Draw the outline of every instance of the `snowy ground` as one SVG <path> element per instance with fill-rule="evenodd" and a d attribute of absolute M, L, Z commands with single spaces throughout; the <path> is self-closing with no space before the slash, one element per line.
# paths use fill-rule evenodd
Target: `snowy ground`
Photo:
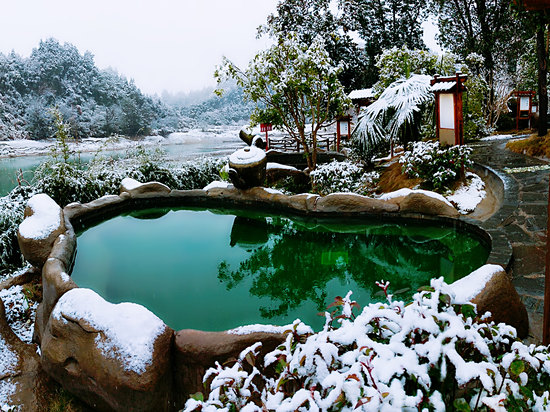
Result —
<path fill-rule="evenodd" d="M 488 141 L 501 140 L 522 139 L 529 137 L 530 135 L 527 134 L 523 135 L 514 135 L 506 134 L 504 135 L 493 135 L 485 137 L 480 139 L 480 141 Z"/>
<path fill-rule="evenodd" d="M 456 190 L 453 194 L 445 196 L 447 200 L 454 204 L 458 211 L 462 214 L 467 214 L 474 211 L 477 206 L 483 199 L 486 195 L 485 184 L 479 176 L 467 171 L 466 176 L 468 183 L 467 185 L 463 185 Z"/>
<path fill-rule="evenodd" d="M 35 316 L 38 303 L 29 301 L 25 294 L 22 286 L 17 285 L 0 291 L 0 297 L 2 300 L 5 308 L 7 320 L 12 329 L 21 340 L 26 343 L 31 343 L 33 333 Z"/>

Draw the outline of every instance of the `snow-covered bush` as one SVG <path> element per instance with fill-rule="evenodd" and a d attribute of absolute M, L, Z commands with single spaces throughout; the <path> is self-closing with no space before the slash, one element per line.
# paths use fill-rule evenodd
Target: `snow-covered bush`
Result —
<path fill-rule="evenodd" d="M 379 174 L 375 171 L 365 172 L 363 168 L 360 164 L 345 161 L 341 162 L 334 160 L 330 163 L 319 165 L 316 170 L 312 171 L 310 175 L 312 182 L 313 189 L 318 193 L 324 195 L 339 192 L 352 192 L 362 194 L 368 193 L 369 189 L 373 189 L 379 178 Z"/>
<path fill-rule="evenodd" d="M 23 260 L 19 252 L 19 248 L 17 240 L 17 228 L 23 219 L 23 215 L 27 201 L 34 193 L 33 189 L 27 186 L 19 186 L 14 189 L 6 196 L 0 198 L 0 272 L 5 268 L 12 266 L 19 266 L 23 264 Z"/>
<path fill-rule="evenodd" d="M 49 161 L 41 165 L 36 171 L 32 184 L 19 185 L 7 196 L 0 198 L 0 272 L 12 266 L 21 266 L 23 262 L 17 242 L 17 229 L 22 220 L 27 200 L 35 193 L 46 193 L 62 207 L 73 201 L 86 203 L 105 195 L 119 193 L 121 180 L 128 176 L 141 182 L 156 181 L 166 184 L 171 188 L 184 190 L 201 188 L 219 178 L 219 170 L 227 160 L 207 158 L 199 159 L 174 166 L 164 167 L 161 159 L 154 154 L 141 152 L 129 153 L 128 158 L 120 159 L 97 159 L 86 165 L 74 161 L 64 162 Z"/>
<path fill-rule="evenodd" d="M 219 172 L 224 160 L 205 158 L 187 162 L 173 167 L 165 167 L 161 157 L 156 154 L 139 149 L 135 152 L 130 153 L 127 159 L 101 159 L 93 161 L 89 164 L 48 162 L 41 165 L 35 173 L 35 191 L 46 193 L 62 206 L 75 201 L 85 203 L 107 194 L 118 194 L 121 180 L 128 176 L 141 182 L 157 181 L 175 189 L 192 189 L 201 188 L 219 177 Z"/>
<path fill-rule="evenodd" d="M 410 304 L 393 301 L 387 293 L 388 283 L 378 283 L 388 298 L 388 304 L 372 303 L 356 316 L 352 311 L 359 306 L 350 299 L 351 292 L 344 298 L 337 298 L 334 305 L 340 308 L 340 313 L 325 314 L 327 321 L 322 331 L 314 333 L 298 321 L 294 323 L 282 345 L 266 355 L 263 364 L 255 361 L 260 344 L 254 345 L 241 353 L 239 359 L 231 367 L 218 364 L 206 372 L 204 380 L 210 389 L 208 400 L 196 393 L 186 404 L 186 411 L 203 410 L 284 411 L 307 410 L 337 411 L 424 410 L 443 411 L 450 407 L 461 411 L 486 410 L 549 410 L 550 356 L 547 347 L 527 346 L 516 340 L 515 328 L 502 324 L 487 323 L 477 314 L 474 305 L 454 301 L 452 290 L 440 279 L 432 280 L 430 288 L 416 294 Z"/>
<path fill-rule="evenodd" d="M 385 142 L 396 144 L 399 140 L 403 145 L 410 141 L 419 141 L 422 116 L 422 112 L 433 100 L 430 83 L 431 77 L 427 75 L 413 74 L 409 78 L 404 77 L 390 84 L 382 93 L 374 103 L 361 110 L 357 125 L 352 133 L 352 142 L 355 150 L 365 161 L 369 160 Z"/>
<path fill-rule="evenodd" d="M 464 146 L 456 146 L 440 147 L 439 142 L 415 142 L 411 151 L 405 151 L 399 160 L 402 165 L 403 172 L 412 178 L 419 178 L 424 179 L 424 184 L 429 187 L 440 190 L 446 187 L 462 177 L 461 174 L 465 168 L 469 167 L 473 164 L 470 158 L 471 148 Z"/>

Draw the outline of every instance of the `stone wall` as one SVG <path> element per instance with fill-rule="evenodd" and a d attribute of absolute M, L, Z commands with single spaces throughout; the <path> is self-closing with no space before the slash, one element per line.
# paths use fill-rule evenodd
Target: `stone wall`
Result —
<path fill-rule="evenodd" d="M 143 307 L 130 309 L 106 302 L 93 292 L 81 293 L 69 275 L 76 249 L 75 229 L 82 229 L 123 212 L 154 207 L 179 206 L 258 208 L 269 211 L 321 216 L 350 216 L 376 215 L 395 218 L 436 220 L 457 226 L 467 226 L 483 235 L 483 231 L 478 227 L 457 219 L 458 213 L 447 205 L 435 204 L 433 198 L 425 199 L 420 195 L 387 201 L 351 194 L 335 194 L 324 197 L 310 194 L 287 196 L 275 191 L 258 187 L 247 190 L 238 190 L 231 186 L 215 185 L 207 190 L 178 191 L 155 182 L 143 184 L 126 178 L 119 195 L 105 196 L 86 204 L 74 203 L 68 205 L 62 210 L 59 228 L 51 226 L 49 241 L 33 244 L 33 239 L 20 237 L 20 242 L 31 243 L 30 247 L 22 248 L 25 258 L 42 268 L 43 298 L 38 310 L 35 326 L 35 341 L 41 345 L 41 362 L 45 371 L 93 407 L 102 410 L 180 410 L 190 394 L 203 390 L 202 375 L 216 361 L 222 363 L 235 357 L 253 342 L 263 341 L 262 353 L 272 350 L 285 339 L 284 333 L 270 333 L 259 331 L 243 335 L 224 332 L 205 332 L 190 330 L 174 331 Z M 496 302 L 510 302 L 516 292 L 504 271 L 498 271 L 497 288 L 485 289 L 473 297 L 481 307 L 494 308 L 487 299 Z M 507 318 L 510 311 L 494 311 L 493 320 L 509 322 L 523 334 L 522 324 L 527 325 L 525 309 L 517 298 L 518 306 L 513 308 L 514 318 Z M 128 316 L 134 309 L 140 317 L 151 318 L 150 324 L 162 323 L 145 337 L 140 336 L 140 327 L 130 328 L 132 321 Z M 129 344 L 124 347 L 112 323 L 123 325 L 124 331 L 131 330 L 134 335 L 124 337 Z M 110 312 L 107 318 L 93 312 L 96 307 Z M 400 207 L 407 204 L 405 213 Z M 72 306 L 70 302 L 83 302 Z M 135 351 L 127 353 L 128 347 Z"/>

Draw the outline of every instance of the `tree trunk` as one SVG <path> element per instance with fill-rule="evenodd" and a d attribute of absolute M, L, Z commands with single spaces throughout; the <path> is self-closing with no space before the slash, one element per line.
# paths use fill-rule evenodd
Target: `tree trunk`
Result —
<path fill-rule="evenodd" d="M 538 70 L 538 82 L 539 104 L 538 136 L 545 136 L 548 131 L 548 127 L 547 123 L 548 119 L 548 104 L 547 81 L 547 54 L 545 41 L 546 23 L 544 12 L 540 12 L 540 17 L 539 26 L 536 34 Z"/>

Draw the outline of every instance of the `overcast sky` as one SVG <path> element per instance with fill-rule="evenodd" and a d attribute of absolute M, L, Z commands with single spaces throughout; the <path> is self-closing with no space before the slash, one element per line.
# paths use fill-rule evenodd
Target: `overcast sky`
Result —
<path fill-rule="evenodd" d="M 62 0 L 2 0 L 0 32 L 0 52 L 7 53 L 13 50 L 25 57 L 38 45 L 40 40 L 53 37 L 62 42 L 73 43 L 82 54 L 88 49 L 95 57 L 95 61 L 99 68 L 113 67 L 128 78 L 132 78 L 143 91 L 150 94 L 160 93 L 164 90 L 171 92 L 196 90 L 214 84 L 213 76 L 214 66 L 220 63 L 223 54 L 244 67 L 256 51 L 267 46 L 267 40 L 256 40 L 256 28 L 266 20 L 267 15 L 274 11 L 277 0 Z"/>
<path fill-rule="evenodd" d="M 214 85 L 213 74 L 214 68 L 225 55 L 240 66 L 245 66 L 257 51 L 267 46 L 268 40 L 256 40 L 256 28 L 265 22 L 267 15 L 274 12 L 277 0 L 31 0 L 2 0 L 0 32 L 0 51 L 7 54 L 12 50 L 25 57 L 38 45 L 40 40 L 53 37 L 62 42 L 73 43 L 82 54 L 87 50 L 94 54 L 96 64 L 101 68 L 112 67 L 128 78 L 133 78 L 138 86 L 148 94 L 161 94 L 164 89 L 173 93 L 181 91 L 187 92 Z"/>

